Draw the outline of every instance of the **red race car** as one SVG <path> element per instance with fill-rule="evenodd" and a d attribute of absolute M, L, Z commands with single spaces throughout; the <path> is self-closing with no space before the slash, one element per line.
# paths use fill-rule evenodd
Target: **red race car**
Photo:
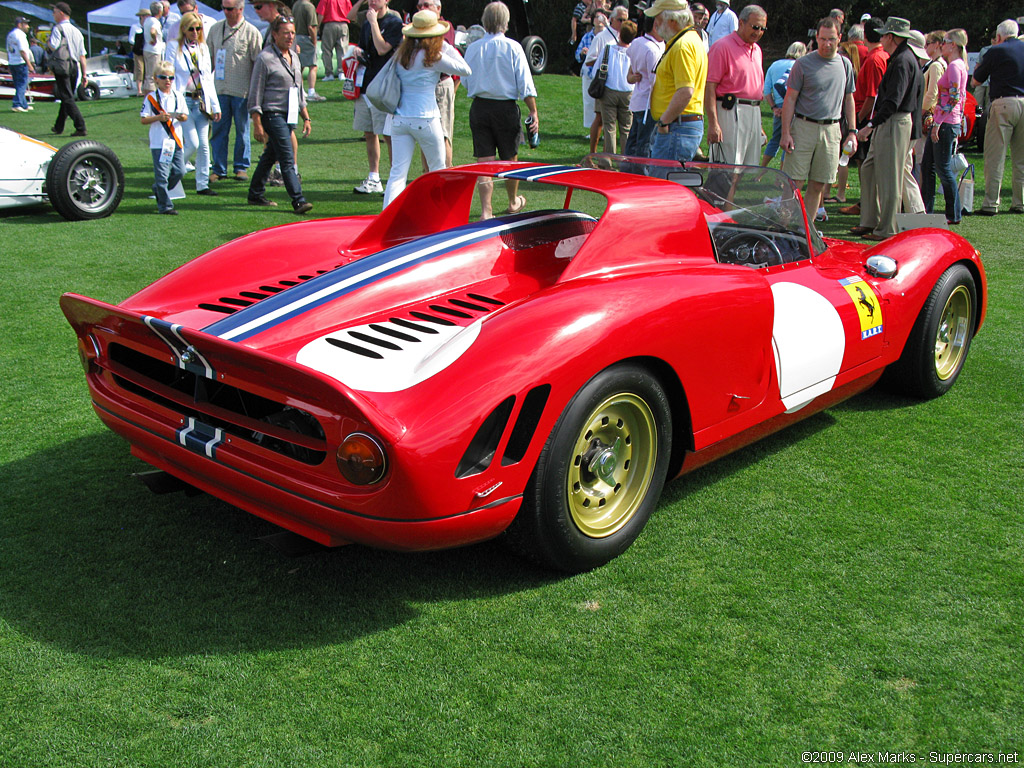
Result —
<path fill-rule="evenodd" d="M 512 545 L 546 565 L 571 572 L 594 568 L 622 553 L 641 532 L 668 480 L 873 386 L 883 375 L 895 386 L 924 399 L 941 395 L 955 383 L 986 312 L 986 278 L 979 254 L 964 238 L 941 229 L 908 231 L 871 247 L 823 238 L 809 226 L 800 196 L 787 176 L 770 169 L 664 162 L 598 155 L 575 167 L 491 162 L 421 175 L 382 214 L 300 222 L 246 235 L 197 258 L 116 306 L 73 294 L 62 296 L 61 307 L 74 328 L 95 411 L 106 424 L 129 441 L 134 455 L 178 479 L 326 546 L 354 542 L 404 551 L 460 546 L 505 534 Z M 477 183 L 518 182 L 537 209 L 471 222 Z"/>

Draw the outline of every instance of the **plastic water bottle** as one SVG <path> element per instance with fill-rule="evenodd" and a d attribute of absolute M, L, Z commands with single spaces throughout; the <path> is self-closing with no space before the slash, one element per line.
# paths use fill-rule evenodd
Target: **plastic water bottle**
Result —
<path fill-rule="evenodd" d="M 853 137 L 851 136 L 843 145 L 840 159 L 839 160 L 839 166 L 844 167 L 848 166 L 851 157 L 854 151 L 853 148 Z"/>
<path fill-rule="evenodd" d="M 534 120 L 532 116 L 528 116 L 525 121 L 525 126 L 527 131 L 529 146 L 532 148 L 537 148 L 540 142 L 539 131 L 534 126 Z"/>

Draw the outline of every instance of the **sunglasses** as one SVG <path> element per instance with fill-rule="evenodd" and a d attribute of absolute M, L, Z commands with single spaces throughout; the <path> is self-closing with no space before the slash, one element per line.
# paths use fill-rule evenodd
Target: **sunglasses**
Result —
<path fill-rule="evenodd" d="M 266 4 L 260 3 L 254 3 L 252 7 L 253 7 L 253 9 L 257 11 L 261 10 L 264 6 Z"/>
<path fill-rule="evenodd" d="M 202 26 L 194 26 L 186 28 L 186 31 L 190 32 L 194 31 L 198 31 L 202 30 Z"/>
<path fill-rule="evenodd" d="M 157 79 L 163 80 L 172 81 L 175 79 L 175 75 L 156 75 Z"/>
<path fill-rule="evenodd" d="M 755 31 L 762 32 L 767 31 L 767 26 L 757 25 L 753 24 L 749 26 Z"/>
<path fill-rule="evenodd" d="M 954 40 L 948 39 L 944 39 L 940 42 L 943 44 L 956 44 Z"/>

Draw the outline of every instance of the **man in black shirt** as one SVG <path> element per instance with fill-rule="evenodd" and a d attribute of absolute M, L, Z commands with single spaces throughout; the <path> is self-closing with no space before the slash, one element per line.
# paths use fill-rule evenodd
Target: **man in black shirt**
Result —
<path fill-rule="evenodd" d="M 354 23 L 357 19 L 361 8 L 366 5 L 366 15 L 361 29 L 359 45 L 365 57 L 365 71 L 361 88 L 364 94 L 372 80 L 383 68 L 403 39 L 401 18 L 388 10 L 388 0 L 359 0 L 353 5 L 348 18 Z M 362 131 L 365 138 L 369 170 L 367 178 L 352 191 L 357 194 L 383 194 L 383 185 L 379 176 L 380 148 L 379 138 L 383 136 L 391 160 L 391 137 L 384 134 L 387 115 L 374 107 L 365 96 L 361 95 L 355 102 L 353 129 Z"/>
<path fill-rule="evenodd" d="M 1018 39 L 1018 24 L 1008 18 L 997 26 L 996 42 L 985 54 L 977 66 L 971 83 L 976 87 L 988 79 L 991 104 L 985 135 L 984 155 L 985 167 L 985 196 L 979 214 L 990 216 L 998 212 L 999 202 L 1007 149 L 1010 148 L 1012 167 L 1012 193 L 1010 213 L 1024 214 L 1024 42 Z"/>
<path fill-rule="evenodd" d="M 915 54 L 907 43 L 910 33 L 909 20 L 891 16 L 880 31 L 882 46 L 889 55 L 889 60 L 876 97 L 873 114 L 867 123 L 858 133 L 858 141 L 871 140 L 870 148 L 860 170 L 861 192 L 861 213 L 859 225 L 850 230 L 851 234 L 859 235 L 868 240 L 881 241 L 896 234 L 896 215 L 900 209 L 906 161 L 913 141 L 921 136 L 923 88 L 923 76 Z"/>

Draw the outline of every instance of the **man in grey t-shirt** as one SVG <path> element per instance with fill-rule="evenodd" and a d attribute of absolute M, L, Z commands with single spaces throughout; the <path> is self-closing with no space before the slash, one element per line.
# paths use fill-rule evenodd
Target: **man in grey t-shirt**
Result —
<path fill-rule="evenodd" d="M 817 50 L 802 57 L 795 62 L 791 71 L 782 110 L 782 135 L 780 147 L 787 152 L 782 169 L 801 187 L 806 179 L 805 206 L 811 218 L 818 211 L 825 187 L 836 180 L 841 144 L 845 141 L 851 142 L 852 150 L 856 150 L 855 110 L 853 96 L 855 81 L 852 65 L 845 58 L 837 53 L 840 36 L 837 20 L 830 16 L 819 20 L 816 32 Z M 846 137 L 841 135 L 840 118 L 845 115 L 849 129 Z"/>

